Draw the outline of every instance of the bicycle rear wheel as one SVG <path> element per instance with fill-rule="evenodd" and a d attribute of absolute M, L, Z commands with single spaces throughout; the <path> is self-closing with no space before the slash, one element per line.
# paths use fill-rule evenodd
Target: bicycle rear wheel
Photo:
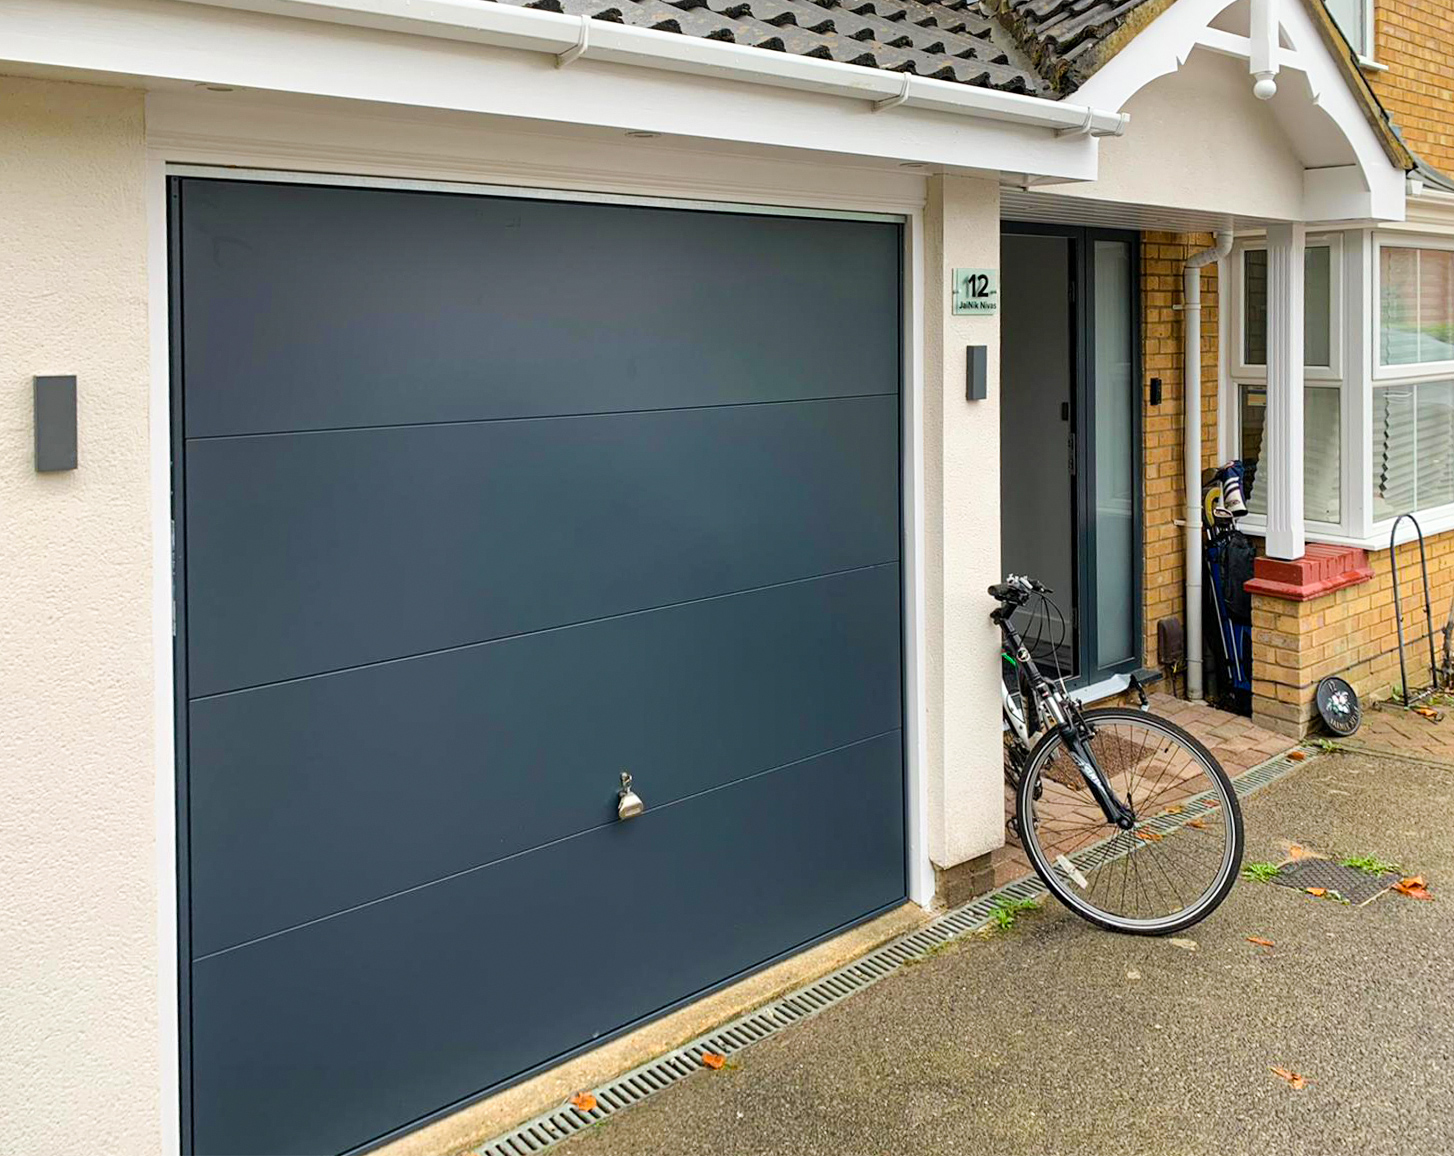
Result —
<path fill-rule="evenodd" d="M 1046 734 L 1032 752 L 1020 782 L 1017 803 L 1021 838 L 1029 860 L 1054 895 L 1075 913 L 1103 928 L 1135 934 L 1166 935 L 1187 928 L 1213 911 L 1234 885 L 1243 854 L 1243 823 L 1235 793 L 1226 773 L 1201 743 L 1171 722 L 1135 709 L 1107 708 L 1084 712 L 1093 736 L 1085 744 L 1104 779 L 1134 813 L 1134 826 L 1126 830 L 1105 818 L 1057 732 Z"/>

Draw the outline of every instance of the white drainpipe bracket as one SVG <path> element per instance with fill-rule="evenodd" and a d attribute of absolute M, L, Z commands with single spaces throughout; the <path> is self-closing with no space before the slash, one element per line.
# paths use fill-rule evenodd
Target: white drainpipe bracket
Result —
<path fill-rule="evenodd" d="M 903 82 L 901 92 L 896 96 L 874 102 L 872 108 L 874 112 L 880 112 L 904 105 L 908 101 L 911 89 L 912 77 L 906 71 L 903 75 Z"/>
<path fill-rule="evenodd" d="M 557 68 L 564 68 L 582 57 L 586 52 L 589 45 L 589 36 L 591 17 L 583 15 L 580 19 L 580 31 L 579 38 L 575 46 L 562 53 L 558 54 L 555 61 Z"/>

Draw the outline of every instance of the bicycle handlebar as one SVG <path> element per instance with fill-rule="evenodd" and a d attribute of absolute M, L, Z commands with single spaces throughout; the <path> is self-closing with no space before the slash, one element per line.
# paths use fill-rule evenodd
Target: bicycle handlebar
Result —
<path fill-rule="evenodd" d="M 1005 582 L 992 585 L 987 589 L 990 596 L 1003 603 L 1023 603 L 1027 595 L 1031 593 L 1049 594 L 1054 593 L 1049 587 L 1034 579 L 1011 574 Z"/>

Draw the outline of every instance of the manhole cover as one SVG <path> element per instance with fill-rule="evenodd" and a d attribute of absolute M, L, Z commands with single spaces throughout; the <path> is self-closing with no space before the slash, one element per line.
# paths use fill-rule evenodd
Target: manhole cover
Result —
<path fill-rule="evenodd" d="M 1330 892 L 1335 891 L 1345 900 L 1354 906 L 1362 905 L 1388 889 L 1400 879 L 1396 873 L 1376 875 L 1327 860 L 1307 858 L 1283 866 L 1272 879 L 1274 883 L 1296 889 L 1321 888 Z"/>

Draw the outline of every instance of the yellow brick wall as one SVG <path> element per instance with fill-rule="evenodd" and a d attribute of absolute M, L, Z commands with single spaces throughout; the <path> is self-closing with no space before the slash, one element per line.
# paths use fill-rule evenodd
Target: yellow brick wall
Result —
<path fill-rule="evenodd" d="M 1454 176 L 1454 0 L 1376 0 L 1374 58 L 1389 67 L 1386 72 L 1368 72 L 1370 83 L 1412 150 L 1432 166 Z"/>
<path fill-rule="evenodd" d="M 1213 243 L 1210 234 L 1145 233 L 1142 237 L 1143 378 L 1160 377 L 1163 383 L 1163 402 L 1157 407 L 1144 400 L 1144 660 L 1147 667 L 1157 666 L 1156 622 L 1174 615 L 1185 623 L 1183 531 L 1173 523 L 1183 511 L 1182 456 L 1184 424 L 1183 343 L 1182 298 L 1182 274 L 1187 257 Z M 1216 265 L 1202 269 L 1202 465 L 1210 466 L 1216 461 L 1218 302 Z"/>
<path fill-rule="evenodd" d="M 1315 711 L 1313 700 L 1317 682 L 1334 673 L 1348 680 L 1364 701 L 1384 698 L 1399 685 L 1399 666 L 1390 551 L 1369 553 L 1374 579 L 1300 604 L 1260 595 L 1253 597 L 1254 719 L 1260 723 L 1288 733 L 1304 734 Z M 1429 684 L 1429 656 L 1417 543 L 1407 543 L 1397 550 L 1409 683 L 1417 690 Z M 1436 658 L 1442 650 L 1442 631 L 1454 593 L 1454 532 L 1430 537 L 1427 542 Z"/>

